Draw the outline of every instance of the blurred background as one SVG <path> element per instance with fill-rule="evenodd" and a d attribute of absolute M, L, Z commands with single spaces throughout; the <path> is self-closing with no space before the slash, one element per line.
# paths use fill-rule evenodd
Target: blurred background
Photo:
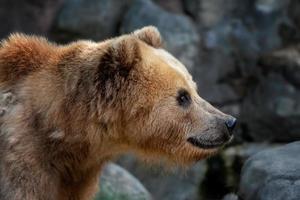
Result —
<path fill-rule="evenodd" d="M 258 199 L 259 190 L 253 190 L 265 173 L 252 173 L 248 177 L 247 172 L 252 165 L 246 159 L 261 151 L 295 141 L 300 140 L 300 45 L 300 0 L 131 0 L 0 0 L 0 39 L 4 38 L 13 32 L 22 32 L 41 35 L 59 43 L 65 43 L 79 39 L 88 39 L 99 41 L 128 32 L 147 25 L 154 25 L 159 29 L 164 39 L 164 47 L 185 64 L 197 83 L 200 95 L 217 107 L 239 119 L 235 140 L 218 155 L 200 163 L 187 170 L 174 169 L 173 172 L 165 172 L 159 167 L 145 165 L 130 155 L 125 156 L 116 161 L 122 168 L 116 165 L 111 165 L 105 170 L 103 191 L 111 189 L 113 194 L 101 194 L 103 199 L 126 199 L 126 195 L 117 197 L 118 190 L 126 190 L 130 199 L 148 199 L 167 200 L 193 200 L 246 199 Z M 267 191 L 263 194 L 273 193 L 278 188 L 285 188 L 277 184 Z M 275 159 L 278 154 L 270 153 L 265 159 Z M 293 155 L 288 149 L 283 157 Z M 295 176 L 299 177 L 300 172 L 293 169 Z M 289 163 L 282 163 L 287 169 L 290 165 L 290 160 Z M 266 164 L 263 169 L 269 168 L 271 164 Z M 256 191 L 256 196 L 251 195 Z"/>

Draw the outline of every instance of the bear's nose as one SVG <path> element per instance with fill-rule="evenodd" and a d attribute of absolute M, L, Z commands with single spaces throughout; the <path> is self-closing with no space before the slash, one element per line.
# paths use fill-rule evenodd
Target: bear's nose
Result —
<path fill-rule="evenodd" d="M 232 132 L 235 126 L 236 126 L 237 120 L 236 118 L 232 117 L 231 118 L 226 120 L 225 123 L 226 126 L 230 134 L 232 134 Z"/>

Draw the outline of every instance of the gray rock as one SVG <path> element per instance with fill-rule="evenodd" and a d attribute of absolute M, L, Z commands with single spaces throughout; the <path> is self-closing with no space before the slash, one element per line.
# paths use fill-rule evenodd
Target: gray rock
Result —
<path fill-rule="evenodd" d="M 300 76 L 300 58 L 299 47 L 289 47 L 291 48 L 282 49 L 266 55 L 261 58 L 260 63 L 261 73 L 257 77 L 257 83 L 253 91 L 249 92 L 243 103 L 241 111 L 241 117 L 247 124 L 249 130 L 249 134 L 254 140 L 261 141 L 294 141 L 300 139 L 300 92 L 299 88 L 300 84 L 299 80 Z"/>
<path fill-rule="evenodd" d="M 199 24 L 201 26 L 205 28 L 210 28 L 216 25 L 221 22 L 224 18 L 227 18 L 233 15 L 233 12 L 242 12 L 245 10 L 241 10 L 241 6 L 242 4 L 246 6 L 248 4 L 247 1 L 243 1 L 243 3 L 239 3 L 241 2 L 237 0 L 208 0 L 210 1 L 202 0 L 186 0 L 184 1 L 183 1 L 185 8 L 190 15 L 192 15 Z"/>
<path fill-rule="evenodd" d="M 250 56 L 252 57 L 259 53 L 259 52 L 263 46 L 259 42 L 257 37 L 258 37 L 254 31 L 249 29 L 243 22 L 240 18 L 231 18 L 221 22 L 216 26 L 212 28 L 205 33 L 203 37 L 203 43 L 205 48 L 212 49 L 220 49 L 228 55 L 234 52 L 240 54 L 244 56 Z M 276 37 L 276 42 L 278 43 L 277 39 Z"/>
<path fill-rule="evenodd" d="M 248 159 L 245 164 L 242 170 L 241 181 L 240 186 L 239 193 L 242 199 L 249 200 L 296 200 L 300 199 L 300 142 L 295 142 L 290 144 L 280 147 L 264 151 L 253 156 Z"/>
<path fill-rule="evenodd" d="M 192 71 L 193 76 L 198 85 L 199 91 L 202 97 L 209 101 L 210 103 L 215 104 L 219 106 L 223 106 L 227 102 L 236 102 L 239 98 L 238 94 L 235 91 L 228 83 L 221 80 L 225 79 L 231 73 L 235 70 L 233 60 L 232 58 L 222 52 L 218 51 L 212 52 L 202 52 L 201 54 L 199 66 L 195 67 Z"/>
<path fill-rule="evenodd" d="M 300 27 L 300 18 L 299 14 L 300 10 L 300 2 L 297 0 L 290 0 L 290 3 L 288 13 L 289 16 L 298 28 Z"/>
<path fill-rule="evenodd" d="M 298 87 L 300 87 L 300 44 L 299 44 L 278 50 L 262 56 L 260 60 L 261 67 L 262 67 L 264 71 L 268 72 L 269 71 L 274 71 L 278 73 L 280 73 L 293 84 L 297 86 Z"/>
<path fill-rule="evenodd" d="M 281 0 L 256 0 L 255 5 L 256 9 L 260 11 L 261 12 L 266 13 L 270 13 L 275 12 L 280 10 L 288 5 L 289 1 Z"/>
<path fill-rule="evenodd" d="M 219 154 L 207 160 L 206 159 L 207 167 L 207 171 L 204 178 L 201 182 L 200 187 L 200 191 L 201 199 L 219 199 L 224 198 L 224 195 L 232 192 L 236 192 L 238 188 L 239 184 L 240 175 L 242 167 L 247 159 L 251 156 L 256 154 L 264 150 L 269 149 L 274 146 L 266 143 L 246 143 L 244 144 L 230 147 L 224 150 Z M 232 196 L 231 194 L 227 196 Z"/>
<path fill-rule="evenodd" d="M 121 28 L 121 32 L 126 33 L 134 31 L 136 29 L 149 25 L 153 25 L 157 27 L 161 33 L 164 40 L 166 49 L 168 50 L 187 66 L 189 68 L 194 67 L 198 56 L 198 47 L 200 39 L 195 27 L 191 20 L 185 16 L 171 13 L 164 10 L 149 0 L 135 0 L 127 13 L 124 18 L 122 22 Z"/>
<path fill-rule="evenodd" d="M 55 24 L 55 37 L 59 40 L 68 40 L 80 38 L 84 38 L 96 40 L 102 40 L 115 35 L 118 33 L 118 26 L 126 8 L 129 2 L 129 0 L 120 1 L 116 0 L 69 0 L 65 2 L 65 3 L 58 16 L 57 20 Z"/>
<path fill-rule="evenodd" d="M 290 0 L 247 0 L 243 1 L 233 0 L 212 0 L 208 1 L 204 0 L 185 0 L 184 5 L 188 13 L 192 15 L 196 20 L 201 29 L 209 30 L 208 38 L 203 40 L 210 40 L 214 38 L 218 40 L 220 46 L 225 45 L 221 43 L 236 43 L 238 44 L 231 44 L 232 47 L 237 46 L 241 48 L 247 48 L 252 45 L 256 46 L 257 44 L 262 49 L 274 48 L 280 45 L 280 39 L 278 33 L 279 26 L 283 21 L 288 23 L 285 14 L 289 4 Z M 241 44 L 237 43 L 247 43 L 245 47 Z"/>
<path fill-rule="evenodd" d="M 235 194 L 232 193 L 225 195 L 222 200 L 238 200 L 238 196 Z"/>
<path fill-rule="evenodd" d="M 280 1 L 276 3 L 275 0 L 272 4 L 266 0 L 259 1 L 249 1 L 246 11 L 244 1 L 239 3 L 235 3 L 236 7 L 235 9 L 242 12 L 240 14 L 236 14 L 236 12 L 230 12 L 227 17 L 221 17 L 217 24 L 209 28 L 204 36 L 204 45 L 208 48 L 219 48 L 228 53 L 234 53 L 249 57 L 254 57 L 261 53 L 269 51 L 279 47 L 282 43 L 280 32 L 282 24 L 289 24 L 289 21 L 285 13 L 287 10 L 288 4 L 287 0 Z"/>
<path fill-rule="evenodd" d="M 21 32 L 33 34 L 41 34 L 45 35 L 49 30 L 52 24 L 58 10 L 61 7 L 63 0 L 45 0 L 41 1 L 31 0 L 18 1 L 4 0 L 0 0 L 0 22 L 1 26 L 0 35 L 0 39 L 4 37 L 13 32 Z"/>
<path fill-rule="evenodd" d="M 165 166 L 163 167 L 151 167 L 144 165 L 132 156 L 129 155 L 122 158 L 118 161 L 119 164 L 134 174 L 147 188 L 153 196 L 154 199 L 171 200 L 199 200 L 199 186 L 204 177 L 207 169 L 206 165 L 204 161 L 199 163 L 195 165 L 190 168 L 185 169 L 181 169 L 165 170 Z"/>
<path fill-rule="evenodd" d="M 183 9 L 183 5 L 181 4 L 183 4 L 181 0 L 162 0 L 164 1 L 158 0 L 153 0 L 154 2 L 164 9 L 171 12 L 176 13 L 182 14 L 184 13 Z"/>
<path fill-rule="evenodd" d="M 220 154 L 223 158 L 225 160 L 225 164 L 228 168 L 229 170 L 230 168 L 232 169 L 235 163 L 236 162 L 240 163 L 242 166 L 248 158 L 262 151 L 278 146 L 278 144 L 258 143 L 243 143 L 245 144 L 230 147 L 225 150 Z"/>
<path fill-rule="evenodd" d="M 100 192 L 96 196 L 95 200 L 152 200 L 151 196 L 149 193 L 137 179 L 124 169 L 114 164 L 107 164 L 102 173 L 100 183 Z"/>

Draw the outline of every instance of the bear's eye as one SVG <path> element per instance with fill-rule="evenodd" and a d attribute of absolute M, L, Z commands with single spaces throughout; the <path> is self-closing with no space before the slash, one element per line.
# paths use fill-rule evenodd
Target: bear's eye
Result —
<path fill-rule="evenodd" d="M 191 98 L 189 93 L 184 89 L 180 89 L 178 92 L 177 99 L 178 104 L 183 107 L 188 107 L 191 103 Z"/>

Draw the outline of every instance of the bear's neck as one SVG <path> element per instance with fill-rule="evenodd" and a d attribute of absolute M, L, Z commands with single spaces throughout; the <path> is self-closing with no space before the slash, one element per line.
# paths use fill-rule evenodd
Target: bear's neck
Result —
<path fill-rule="evenodd" d="M 81 112 L 70 109 L 66 111 L 63 104 L 52 106 L 39 107 L 31 104 L 36 102 L 29 98 L 28 101 L 21 102 L 22 106 L 18 106 L 11 114 L 19 117 L 18 122 L 14 118 L 6 123 L 8 127 L 14 127 L 14 132 L 9 135 L 15 140 L 15 152 L 21 150 L 20 155 L 28 155 L 45 168 L 46 171 L 50 171 L 61 183 L 67 185 L 65 188 L 70 191 L 77 190 L 81 184 L 88 184 L 95 183 L 103 165 L 109 161 L 114 157 L 125 151 L 126 148 L 118 144 L 118 139 L 109 137 L 111 135 L 118 135 L 107 131 L 115 130 L 114 125 L 98 123 L 94 118 L 90 117 L 91 114 L 86 107 Z M 16 141 L 16 140 L 26 141 L 26 144 Z M 56 110 L 51 108 L 57 107 L 61 109 Z M 53 102 L 59 102 L 59 100 L 53 100 Z M 77 108 L 76 103 L 75 104 L 73 108 Z"/>

